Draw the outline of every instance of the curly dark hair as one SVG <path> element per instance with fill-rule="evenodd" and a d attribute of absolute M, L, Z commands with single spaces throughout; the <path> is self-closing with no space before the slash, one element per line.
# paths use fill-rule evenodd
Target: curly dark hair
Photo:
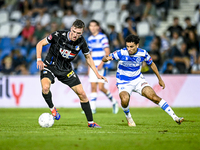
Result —
<path fill-rule="evenodd" d="M 130 35 L 126 37 L 125 42 L 135 42 L 133 43 L 138 44 L 140 40 L 139 36 L 135 35 Z"/>

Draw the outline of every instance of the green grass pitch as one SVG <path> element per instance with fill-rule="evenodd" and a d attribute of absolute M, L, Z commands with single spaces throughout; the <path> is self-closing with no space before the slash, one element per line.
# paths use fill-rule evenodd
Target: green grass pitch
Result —
<path fill-rule="evenodd" d="M 157 108 L 131 108 L 130 110 L 133 118 L 136 123 L 137 127 L 128 127 L 123 111 L 121 108 L 118 114 L 112 114 L 112 108 L 98 108 L 97 112 L 94 116 L 94 121 L 101 125 L 102 129 L 92 129 L 87 127 L 87 123 L 85 115 L 81 114 L 81 108 L 58 108 L 62 118 L 58 121 L 55 120 L 53 127 L 49 128 L 43 128 L 38 125 L 38 117 L 45 112 L 50 112 L 48 108 L 28 108 L 30 109 L 22 108 L 0 108 L 0 150 L 152 150 L 150 149 L 157 150 L 174 150 L 178 149 L 189 150 L 200 150 L 200 108 L 173 108 L 177 115 L 185 118 L 185 121 L 180 125 L 174 122 L 171 117 L 160 108 L 156 107 Z"/>

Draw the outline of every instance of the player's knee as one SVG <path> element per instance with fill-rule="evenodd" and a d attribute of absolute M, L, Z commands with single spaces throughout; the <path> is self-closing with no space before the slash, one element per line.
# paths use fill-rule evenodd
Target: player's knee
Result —
<path fill-rule="evenodd" d="M 48 84 L 46 84 L 42 86 L 42 91 L 44 94 L 48 94 L 50 87 Z"/>
<path fill-rule="evenodd" d="M 99 86 L 99 89 L 102 93 L 104 91 L 104 87 L 103 86 Z"/>
<path fill-rule="evenodd" d="M 84 100 L 88 98 L 87 97 L 84 91 L 81 91 L 77 93 L 80 99 L 80 100 Z"/>

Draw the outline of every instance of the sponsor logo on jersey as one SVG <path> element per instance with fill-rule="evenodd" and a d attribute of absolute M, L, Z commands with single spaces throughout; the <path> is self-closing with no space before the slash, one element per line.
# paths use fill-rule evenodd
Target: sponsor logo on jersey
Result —
<path fill-rule="evenodd" d="M 68 79 L 69 78 L 74 75 L 75 75 L 73 69 L 71 72 L 67 74 Z"/>
<path fill-rule="evenodd" d="M 52 36 L 51 34 L 48 36 L 48 40 L 52 40 Z"/>
<path fill-rule="evenodd" d="M 47 71 L 43 71 L 43 74 L 47 74 Z"/>
<path fill-rule="evenodd" d="M 71 58 L 73 58 L 77 55 L 72 53 L 71 52 L 71 51 L 64 49 L 60 48 L 60 50 L 59 50 L 62 56 L 62 57 L 70 59 Z"/>

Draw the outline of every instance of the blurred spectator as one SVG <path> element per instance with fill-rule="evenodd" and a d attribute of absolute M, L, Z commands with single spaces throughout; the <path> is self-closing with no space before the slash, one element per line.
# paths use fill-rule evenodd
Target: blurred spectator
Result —
<path fill-rule="evenodd" d="M 137 33 L 136 32 L 136 28 L 135 24 L 132 19 L 131 17 L 127 17 L 125 21 L 126 22 L 125 26 L 122 31 L 123 36 L 124 40 L 128 35 L 132 34 L 136 35 Z"/>
<path fill-rule="evenodd" d="M 79 14 L 78 18 L 84 22 L 86 27 L 87 27 L 91 19 L 91 14 L 85 9 L 83 9 L 81 14 Z"/>
<path fill-rule="evenodd" d="M 52 33 L 58 30 L 59 28 L 58 29 L 58 24 L 56 22 L 52 22 L 50 26 L 50 30 L 49 33 Z"/>
<path fill-rule="evenodd" d="M 82 14 L 83 10 L 87 10 L 87 6 L 85 4 L 84 6 L 83 0 L 78 0 L 78 1 L 74 6 L 74 10 L 76 15 L 78 15 L 78 16 Z"/>
<path fill-rule="evenodd" d="M 127 8 L 131 17 L 133 17 L 136 22 L 140 22 L 142 18 L 144 10 L 144 4 L 140 1 L 142 0 L 134 0 L 134 1 L 127 5 Z"/>
<path fill-rule="evenodd" d="M 16 74 L 19 75 L 29 75 L 30 74 L 27 68 L 27 63 L 24 63 L 20 65 L 15 69 Z"/>
<path fill-rule="evenodd" d="M 51 17 L 51 21 L 50 23 L 51 25 L 54 21 L 57 25 L 59 30 L 60 29 L 61 29 L 62 22 L 62 18 L 57 16 L 57 12 L 55 9 L 52 13 Z"/>
<path fill-rule="evenodd" d="M 196 60 L 195 58 L 195 61 L 192 66 L 191 69 L 191 73 L 194 74 L 200 74 L 200 54 Z"/>
<path fill-rule="evenodd" d="M 187 45 L 188 49 L 192 49 L 192 48 L 196 49 L 197 52 L 199 52 L 199 43 L 198 38 L 195 32 L 191 30 L 188 32 L 188 38 L 185 39 L 185 41 Z"/>
<path fill-rule="evenodd" d="M 154 28 L 157 26 L 158 22 L 158 21 L 155 5 L 150 1 L 152 0 L 147 0 L 146 3 L 143 14 L 142 20 L 146 20 L 149 24 L 150 26 L 152 31 L 154 32 Z"/>
<path fill-rule="evenodd" d="M 172 47 L 176 47 L 179 51 L 181 48 L 181 44 L 183 43 L 183 39 L 182 36 L 179 35 L 178 32 L 173 32 L 173 36 L 171 40 L 170 41 L 170 46 Z"/>
<path fill-rule="evenodd" d="M 121 34 L 121 33 L 116 32 L 115 30 L 115 26 L 113 25 L 108 25 L 108 27 L 111 31 L 108 37 L 109 38 L 110 48 L 110 52 L 114 52 L 116 50 L 120 49 L 124 44 L 124 40 Z"/>
<path fill-rule="evenodd" d="M 190 17 L 186 17 L 184 20 L 186 24 L 186 29 L 185 27 L 184 32 L 186 32 L 188 35 L 188 31 L 191 30 L 195 32 L 196 32 L 196 26 L 192 25 Z"/>
<path fill-rule="evenodd" d="M 67 9 L 65 12 L 65 15 L 62 19 L 62 28 L 67 29 L 65 30 L 69 30 L 71 27 L 73 23 L 77 18 L 74 14 L 73 14 L 71 9 Z"/>
<path fill-rule="evenodd" d="M 161 37 L 161 46 L 160 51 L 162 60 L 162 64 L 169 56 L 170 48 L 170 42 L 166 35 L 166 32 L 164 32 Z"/>
<path fill-rule="evenodd" d="M 183 29 L 181 25 L 179 25 L 179 18 L 178 17 L 174 17 L 173 20 L 173 25 L 169 26 L 170 27 L 166 30 L 169 31 L 169 37 L 171 37 L 172 39 L 173 33 L 174 32 L 178 32 L 179 36 L 181 36 L 183 31 Z"/>
<path fill-rule="evenodd" d="M 44 14 L 47 10 L 48 7 L 47 2 L 46 4 L 44 0 L 36 0 L 32 2 L 34 2 L 33 17 L 34 15 L 34 17 L 38 15 L 39 13 L 43 13 Z"/>
<path fill-rule="evenodd" d="M 17 1 L 18 0 L 2 0 L 4 1 L 0 1 L 0 3 L 2 3 L 2 5 L 0 5 L 0 8 L 3 9 L 4 9 L 10 12 L 13 10 Z"/>
<path fill-rule="evenodd" d="M 42 27 L 40 23 L 37 23 L 36 28 L 35 26 L 35 31 L 33 37 L 34 35 L 34 39 L 35 37 L 37 41 L 39 41 L 43 39 L 46 32 L 46 30 Z"/>
<path fill-rule="evenodd" d="M 158 69 L 159 70 L 160 70 L 161 64 L 161 57 L 159 49 L 159 44 L 157 44 L 157 43 L 153 41 L 150 46 L 150 50 L 149 53 L 152 58 L 153 61 L 156 65 Z"/>
<path fill-rule="evenodd" d="M 167 63 L 167 67 L 165 71 L 164 70 L 164 74 L 173 74 L 173 69 L 174 67 L 172 63 Z"/>
<path fill-rule="evenodd" d="M 28 11 L 32 11 L 33 7 L 31 3 L 27 0 L 23 0 L 25 1 L 20 2 L 18 8 L 19 6 L 19 9 L 24 17 L 26 15 L 30 12 Z"/>
<path fill-rule="evenodd" d="M 180 0 L 173 0 L 173 9 L 178 9 L 180 5 Z"/>
<path fill-rule="evenodd" d="M 23 28 L 22 33 L 23 41 L 23 45 L 27 47 L 28 48 L 29 47 L 32 40 L 35 29 L 34 28 L 31 24 L 29 20 L 26 21 L 26 26 Z"/>
<path fill-rule="evenodd" d="M 187 45 L 184 43 L 181 44 L 181 49 L 179 50 L 175 47 L 173 47 L 173 52 L 174 50 L 173 55 L 173 61 L 175 62 L 176 66 L 178 69 L 179 73 L 188 73 L 190 66 L 190 59 L 188 55 L 187 54 Z"/>
<path fill-rule="evenodd" d="M 32 26 L 35 26 L 36 24 L 35 19 L 32 14 L 32 11 L 30 10 L 28 11 L 27 12 L 27 13 L 23 15 L 20 21 L 23 27 L 27 26 L 26 25 L 27 20 L 29 20 L 30 21 Z"/>
<path fill-rule="evenodd" d="M 39 15 L 36 16 L 35 21 L 36 23 L 40 23 L 43 28 L 46 28 L 50 23 L 50 15 L 49 14 L 44 12 L 45 11 L 40 11 Z"/>
<path fill-rule="evenodd" d="M 16 49 L 12 51 L 11 55 L 13 64 L 13 68 L 15 69 L 19 66 L 23 64 L 26 64 L 26 57 L 21 54 L 20 51 L 21 50 Z"/>
<path fill-rule="evenodd" d="M 10 75 L 14 73 L 14 69 L 13 65 L 12 58 L 11 56 L 6 56 L 2 61 L 2 73 L 6 75 Z"/>
<path fill-rule="evenodd" d="M 65 6 L 63 7 L 65 11 L 67 10 L 71 10 L 73 14 L 74 12 L 74 7 L 72 3 L 72 0 L 64 0 L 64 4 L 61 6 Z"/>
<path fill-rule="evenodd" d="M 156 11 L 159 18 L 159 20 L 164 20 L 165 21 L 167 19 L 169 6 L 168 5 L 168 0 L 154 0 L 156 8 Z"/>

